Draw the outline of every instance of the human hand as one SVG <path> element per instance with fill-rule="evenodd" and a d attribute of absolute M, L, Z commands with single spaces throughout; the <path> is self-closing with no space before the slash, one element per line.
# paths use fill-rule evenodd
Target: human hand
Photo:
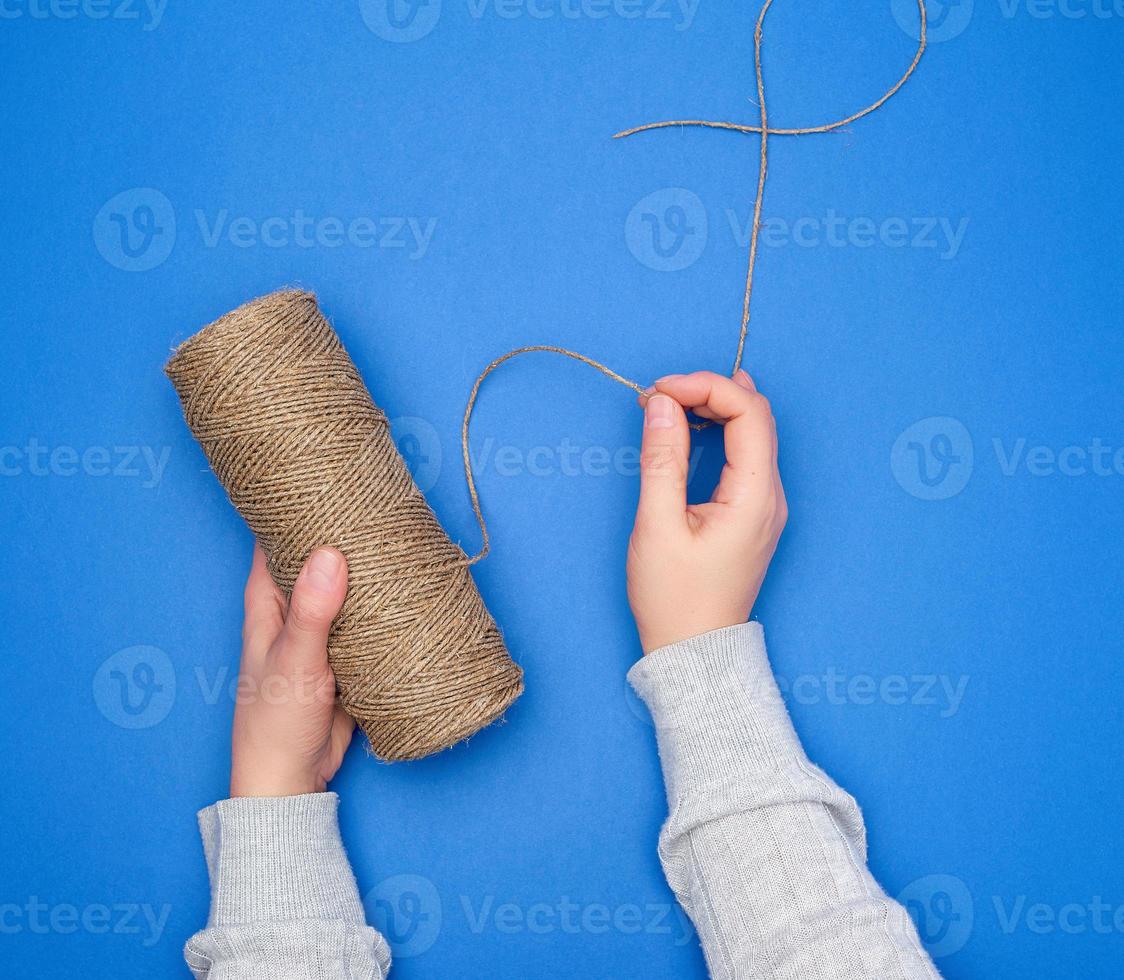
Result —
<path fill-rule="evenodd" d="M 630 539 L 627 566 L 628 594 L 644 653 L 694 636 L 747 621 L 787 518 L 787 506 L 777 467 L 777 435 L 770 406 L 744 370 L 731 379 L 709 372 L 666 376 L 639 400 L 646 410 L 641 455 L 641 490 L 635 525 Z M 724 425 L 725 467 L 709 503 L 687 506 L 686 493 L 691 436 L 684 409 Z"/>
<path fill-rule="evenodd" d="M 322 792 L 340 766 L 355 727 L 354 722 L 337 703 L 335 678 L 327 660 L 327 639 L 332 622 L 342 606 L 347 590 L 347 563 L 342 553 L 328 547 L 315 550 L 301 570 L 288 603 L 270 575 L 262 547 L 256 544 L 251 572 L 246 586 L 243 644 L 232 737 L 231 796 L 275 797 Z"/>

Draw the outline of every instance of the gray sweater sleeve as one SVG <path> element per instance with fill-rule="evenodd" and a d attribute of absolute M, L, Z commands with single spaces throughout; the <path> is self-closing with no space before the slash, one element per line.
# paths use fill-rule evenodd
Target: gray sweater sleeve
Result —
<path fill-rule="evenodd" d="M 197 980 L 377 980 L 385 978 L 390 965 L 390 951 L 381 934 L 366 926 L 357 886 L 340 838 L 337 819 L 338 796 L 331 792 L 287 797 L 227 799 L 203 810 L 198 815 L 211 886 L 211 907 L 207 928 L 193 936 L 184 948 L 186 961 Z"/>
<path fill-rule="evenodd" d="M 899 980 L 938 977 L 905 911 L 885 895 L 866 868 L 864 824 L 853 800 L 806 759 L 773 679 L 758 623 L 718 630 L 654 652 L 634 666 L 628 678 L 649 707 L 655 722 L 671 813 L 660 836 L 660 859 L 676 896 L 695 923 L 712 976 L 718 980 Z M 197 980 L 383 980 L 391 963 L 384 937 L 366 926 L 356 884 L 338 833 L 336 794 L 324 793 L 282 798 L 225 800 L 200 812 L 199 820 L 211 883 L 211 911 L 207 927 L 188 941 L 184 955 Z"/>
<path fill-rule="evenodd" d="M 773 980 L 889 980 L 939 977 L 904 909 L 885 894 L 867 869 L 864 825 L 855 801 L 806 758 L 769 668 L 761 625 L 749 623 L 708 633 L 650 653 L 632 668 L 628 678 L 649 708 L 655 723 L 670 812 L 660 836 L 659 855 L 670 886 L 696 926 L 713 979 L 769 978 Z"/>

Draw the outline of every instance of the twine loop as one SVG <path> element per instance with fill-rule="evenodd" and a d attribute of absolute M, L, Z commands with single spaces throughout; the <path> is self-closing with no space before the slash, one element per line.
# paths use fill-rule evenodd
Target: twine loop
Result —
<path fill-rule="evenodd" d="M 645 124 L 616 133 L 613 139 L 623 139 L 643 132 L 672 127 L 705 127 L 759 135 L 759 166 L 741 318 L 736 351 L 730 374 L 735 374 L 742 364 L 749 327 L 762 212 L 768 167 L 768 141 L 770 136 L 794 136 L 824 133 L 840 129 L 876 111 L 897 93 L 916 71 L 927 45 L 927 13 L 924 0 L 917 0 L 920 19 L 919 45 L 911 62 L 899 80 L 876 101 L 845 118 L 817 126 L 794 128 L 776 128 L 769 125 L 762 64 L 762 50 L 765 18 L 775 0 L 765 0 L 756 21 L 754 33 L 754 58 L 759 125 L 744 125 L 731 122 L 684 119 Z M 466 481 L 474 514 L 481 533 L 482 547 L 468 562 L 473 565 L 490 553 L 490 537 L 481 505 L 469 453 L 471 419 L 482 383 L 501 364 L 518 355 L 530 352 L 545 351 L 566 356 L 591 366 L 610 379 L 641 394 L 645 393 L 645 388 L 590 357 L 566 348 L 547 345 L 535 345 L 515 349 L 493 360 L 476 379 L 467 402 L 461 430 L 462 453 Z M 691 424 L 693 430 L 705 429 L 712 423 L 704 421 Z"/>

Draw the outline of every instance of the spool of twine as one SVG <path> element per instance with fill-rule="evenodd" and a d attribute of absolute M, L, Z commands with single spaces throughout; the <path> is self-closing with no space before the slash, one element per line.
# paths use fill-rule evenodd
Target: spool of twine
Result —
<path fill-rule="evenodd" d="M 181 399 L 186 420 L 230 498 L 264 548 L 275 583 L 288 595 L 307 556 L 318 546 L 336 546 L 349 560 L 348 597 L 332 628 L 328 651 L 343 706 L 365 732 L 375 755 L 386 761 L 417 759 L 455 744 L 495 720 L 522 693 L 522 671 L 512 660 L 470 574 L 466 555 L 444 532 L 415 483 L 392 438 L 386 415 L 373 402 L 348 354 L 309 292 L 281 291 L 250 302 L 204 328 L 179 347 L 165 368 Z"/>
<path fill-rule="evenodd" d="M 385 415 L 373 403 L 353 365 L 310 293 L 286 290 L 249 303 L 212 324 L 180 346 L 166 369 L 181 397 L 187 421 L 232 500 L 263 544 L 275 582 L 288 594 L 306 557 L 316 545 L 335 545 L 349 558 L 349 596 L 332 632 L 328 650 L 344 706 L 366 732 L 376 756 L 388 760 L 418 758 L 454 744 L 497 718 L 522 692 L 522 673 L 512 661 L 467 569 L 489 553 L 490 541 L 469 454 L 470 424 L 482 384 L 499 366 L 524 353 L 551 352 L 585 363 L 616 382 L 643 394 L 646 388 L 582 353 L 552 345 L 532 345 L 510 351 L 487 364 L 473 385 L 461 424 L 462 458 L 471 504 L 482 535 L 481 550 L 471 559 L 447 538 L 413 481 L 391 437 Z M 758 135 L 759 168 L 737 346 L 731 374 L 741 367 L 748 333 L 771 136 L 802 136 L 838 131 L 882 108 L 915 73 L 927 45 L 926 0 L 917 0 L 920 44 L 903 75 L 873 103 L 834 122 L 804 127 L 776 127 L 768 119 L 762 57 L 764 22 L 774 0 L 764 0 L 754 28 L 754 58 L 759 124 L 681 118 L 638 126 L 615 134 L 616 139 L 665 128 L 700 127 Z"/>

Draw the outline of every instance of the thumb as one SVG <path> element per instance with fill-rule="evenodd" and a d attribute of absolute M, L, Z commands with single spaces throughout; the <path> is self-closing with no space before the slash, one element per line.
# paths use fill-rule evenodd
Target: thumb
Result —
<path fill-rule="evenodd" d="M 686 492 L 690 443 L 689 430 L 684 410 L 677 401 L 666 395 L 657 393 L 648 397 L 645 406 L 645 418 L 641 451 L 641 487 L 637 518 L 641 521 L 683 521 L 686 509 Z"/>
<path fill-rule="evenodd" d="M 327 664 L 327 642 L 332 623 L 342 606 L 347 592 L 347 562 L 343 555 L 335 548 L 319 548 L 312 553 L 299 574 L 293 588 L 280 638 L 279 652 L 291 664 L 313 669 Z"/>

